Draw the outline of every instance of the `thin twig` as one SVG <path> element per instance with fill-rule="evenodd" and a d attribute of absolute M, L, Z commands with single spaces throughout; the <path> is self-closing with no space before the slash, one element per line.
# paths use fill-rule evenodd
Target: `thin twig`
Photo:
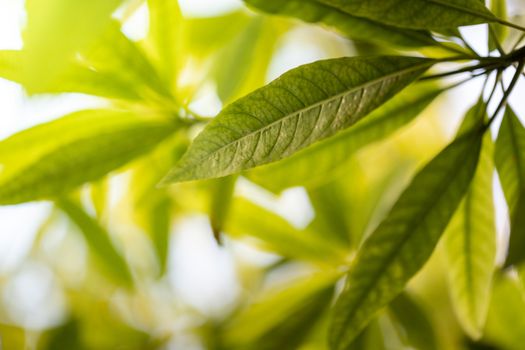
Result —
<path fill-rule="evenodd" d="M 519 63 L 518 67 L 513 77 L 511 82 L 508 87 L 504 92 L 504 94 L 493 115 L 489 120 L 484 129 L 488 129 L 499 113 L 503 107 L 505 107 L 507 103 L 508 99 L 518 80 L 520 76 L 524 66 L 524 62 L 523 58 Z"/>

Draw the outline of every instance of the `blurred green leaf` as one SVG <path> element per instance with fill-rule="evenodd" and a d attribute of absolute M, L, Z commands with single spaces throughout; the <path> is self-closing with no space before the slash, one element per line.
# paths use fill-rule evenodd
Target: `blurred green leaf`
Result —
<path fill-rule="evenodd" d="M 24 33 L 23 67 L 24 71 L 23 79 L 25 87 L 32 93 L 46 91 L 49 85 L 55 85 L 55 80 L 68 69 L 70 63 L 76 53 L 91 46 L 110 24 L 112 13 L 123 0 L 28 0 L 26 4 L 27 16 L 27 23 Z"/>
<path fill-rule="evenodd" d="M 433 326 L 428 316 L 425 311 L 417 302 L 413 297 L 406 293 L 402 293 L 389 304 L 389 310 L 391 315 L 395 321 L 395 325 L 399 328 L 399 333 L 401 333 L 401 337 L 407 345 L 419 350 L 438 350 L 436 335 L 434 332 Z"/>
<path fill-rule="evenodd" d="M 21 69 L 21 52 L 18 50 L 0 50 L 0 77 L 9 80 L 19 83 L 23 81 Z"/>
<path fill-rule="evenodd" d="M 508 275 L 502 274 L 498 274 L 494 279 L 494 283 L 491 301 L 488 314 L 484 337 L 488 340 L 496 344 L 502 349 L 517 350 L 522 349 L 525 342 L 525 332 L 522 331 L 525 329 L 525 301 L 522 287 L 517 279 Z"/>
<path fill-rule="evenodd" d="M 486 134 L 483 141 L 481 154 L 476 172 L 468 190 L 463 200 L 455 214 L 444 236 L 444 244 L 448 266 L 446 270 L 449 278 L 449 287 L 454 307 L 460 323 L 469 336 L 474 339 L 480 339 L 483 329 L 490 299 L 490 291 L 492 278 L 495 268 L 496 244 L 496 233 L 492 192 L 492 185 L 494 168 L 493 159 L 493 143 L 490 134 Z M 460 131 L 465 125 L 478 123 L 486 119 L 486 104 L 481 100 L 468 111 Z"/>
<path fill-rule="evenodd" d="M 360 17 L 368 18 L 383 23 L 403 28 L 426 29 L 431 29 L 435 30 L 453 28 L 460 26 L 477 24 L 496 21 L 496 17 L 485 7 L 482 1 L 476 0 L 412 0 L 408 2 L 400 0 L 386 0 L 382 1 L 366 0 L 319 0 L 319 2 L 338 8 L 342 11 Z"/>
<path fill-rule="evenodd" d="M 215 77 L 217 84 L 217 92 L 220 99 L 227 103 L 252 91 L 265 83 L 267 69 L 281 33 L 278 27 L 259 17 L 255 17 L 249 22 L 241 33 L 228 45 L 218 53 L 218 57 L 215 58 L 211 73 Z"/>
<path fill-rule="evenodd" d="M 233 202 L 229 220 L 226 223 L 225 232 L 235 237 L 241 237 L 245 236 L 252 237 L 263 243 L 263 246 L 284 256 L 297 258 L 324 264 L 337 264 L 344 260 L 346 254 L 344 248 L 330 242 L 320 235 L 307 229 L 300 230 L 293 227 L 284 219 L 277 215 L 240 197 L 235 197 Z"/>
<path fill-rule="evenodd" d="M 325 4 L 317 0 L 243 0 L 250 6 L 257 10 L 272 14 L 295 17 L 307 22 L 314 23 L 319 23 L 335 29 L 341 33 L 355 40 L 368 41 L 381 44 L 391 44 L 403 47 L 411 47 L 432 46 L 436 43 L 429 32 L 405 29 L 387 25 L 364 18 L 355 16 L 327 3 Z"/>
<path fill-rule="evenodd" d="M 324 60 L 301 66 L 286 73 L 268 85 L 248 95 L 225 108 L 197 137 L 182 160 L 165 178 L 164 183 L 220 177 L 284 158 L 317 141 L 330 136 L 343 129 L 349 127 L 386 101 L 419 76 L 432 65 L 433 60 L 411 57 L 385 57 L 360 58 L 359 57 Z"/>
<path fill-rule="evenodd" d="M 24 130 L 0 142 L 0 162 L 2 166 L 0 174 L 0 204 L 12 204 L 30 201 L 54 198 L 71 190 L 86 182 L 96 180 L 147 152 L 173 132 L 175 124 L 166 118 L 158 116 L 140 116 L 134 113 L 114 110 L 87 110 L 74 113 L 65 117 Z"/>
<path fill-rule="evenodd" d="M 71 200 L 64 198 L 57 200 L 57 204 L 66 214 L 69 218 L 79 229 L 91 250 L 95 255 L 97 260 L 103 269 L 114 281 L 127 287 L 133 286 L 133 279 L 127 263 L 121 254 L 118 252 L 113 243 L 108 232 L 93 218 L 86 213 L 80 205 Z"/>
<path fill-rule="evenodd" d="M 239 28 L 245 28 L 250 21 L 250 16 L 244 11 L 235 11 L 220 16 L 197 18 L 185 18 L 183 22 L 184 48 L 187 53 L 197 57 L 201 57 L 209 55 L 222 47 L 239 35 Z"/>
<path fill-rule="evenodd" d="M 187 148 L 188 140 L 181 131 L 169 138 L 141 160 L 133 170 L 129 200 L 125 200 L 132 203 L 132 214 L 135 221 L 149 236 L 154 248 L 159 268 L 159 276 L 163 276 L 166 271 L 169 254 L 169 243 L 172 224 L 172 218 L 176 212 L 173 197 L 163 188 L 157 188 L 157 184 L 174 163 L 178 161 Z"/>
<path fill-rule="evenodd" d="M 211 191 L 210 220 L 211 227 L 215 238 L 218 243 L 221 244 L 221 234 L 225 226 L 231 208 L 237 176 L 232 175 L 230 176 L 214 180 L 213 187 Z"/>
<path fill-rule="evenodd" d="M 500 128 L 495 147 L 495 162 L 508 206 L 511 223 L 511 229 L 508 255 L 505 264 L 506 266 L 519 263 L 525 258 L 525 250 L 523 249 L 525 242 L 525 226 L 519 224 L 525 207 L 525 129 L 516 115 L 509 106 L 507 107 Z"/>
<path fill-rule="evenodd" d="M 341 274 L 333 271 L 324 271 L 294 282 L 280 290 L 271 290 L 239 313 L 226 327 L 224 333 L 225 342 L 228 349 L 251 349 L 255 350 L 272 349 L 297 349 L 308 335 L 332 300 L 334 283 Z"/>
<path fill-rule="evenodd" d="M 351 345 L 349 349 L 356 350 L 386 350 L 383 333 L 377 320 L 372 320 L 368 325 L 356 338 Z"/>
<path fill-rule="evenodd" d="M 169 90 L 174 89 L 179 67 L 179 57 L 182 44 L 182 14 L 177 0 L 148 0 L 149 18 L 149 28 L 148 39 L 151 44 L 149 46 L 154 56 L 154 60 L 159 68 L 160 75 L 164 79 Z"/>
<path fill-rule="evenodd" d="M 65 350 L 70 349 L 87 350 L 88 348 L 83 344 L 80 333 L 78 321 L 72 320 L 61 326 L 46 332 L 39 342 L 39 350 Z"/>
<path fill-rule="evenodd" d="M 2 349 L 12 349 L 16 350 L 21 349 L 26 349 L 29 345 L 26 340 L 26 332 L 23 328 L 12 325 L 0 323 L 0 343 Z"/>
<path fill-rule="evenodd" d="M 96 215 L 99 220 L 104 217 L 107 207 L 108 197 L 110 189 L 108 179 L 104 178 L 100 180 L 92 183 L 90 187 L 90 193 L 91 201 L 95 210 Z"/>
<path fill-rule="evenodd" d="M 496 42 L 502 44 L 507 36 L 509 31 L 507 27 L 503 25 L 499 24 L 489 24 L 493 28 L 489 32 L 489 50 L 491 51 L 497 48 Z M 493 14 L 497 17 L 506 21 L 507 17 L 507 0 L 490 0 L 490 8 Z"/>
<path fill-rule="evenodd" d="M 315 213 L 315 217 L 313 221 L 309 226 L 312 230 L 323 234 L 328 240 L 332 239 L 343 247 L 350 247 L 351 243 L 350 239 L 351 235 L 351 230 L 349 222 L 347 220 L 348 212 L 348 206 L 344 205 L 346 202 L 345 193 L 338 182 L 333 182 L 317 188 L 308 190 L 308 194 L 313 206 Z M 330 234 L 330 238 L 326 237 Z"/>
<path fill-rule="evenodd" d="M 432 160 L 417 174 L 398 200 L 388 215 L 360 248 L 348 274 L 345 287 L 335 306 L 330 335 L 330 343 L 333 349 L 345 349 L 380 309 L 385 306 L 401 292 L 409 280 L 427 261 L 467 189 L 475 171 L 481 144 L 481 132 L 477 131 L 460 138 L 450 144 Z"/>
<path fill-rule="evenodd" d="M 82 57 L 79 62 L 88 67 L 91 71 L 96 72 L 98 79 L 108 81 L 108 85 L 119 85 L 130 91 L 140 99 L 147 100 L 159 103 L 160 102 L 169 107 L 173 107 L 173 103 L 170 88 L 163 80 L 153 65 L 139 46 L 124 35 L 120 28 L 120 23 L 112 21 L 98 39 L 90 48 L 81 51 Z"/>
<path fill-rule="evenodd" d="M 323 183 L 344 171 L 350 154 L 362 147 L 382 139 L 388 136 L 417 117 L 443 90 L 433 87 L 422 86 L 418 84 L 408 88 L 374 111 L 350 129 L 344 131 L 329 139 L 316 143 L 284 160 L 248 171 L 247 176 L 251 180 L 277 193 L 285 188 L 299 185 L 312 186 Z"/>

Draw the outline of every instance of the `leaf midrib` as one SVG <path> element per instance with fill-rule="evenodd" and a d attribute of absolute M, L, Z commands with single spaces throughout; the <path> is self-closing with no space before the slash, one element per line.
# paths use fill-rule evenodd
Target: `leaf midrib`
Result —
<path fill-rule="evenodd" d="M 397 76 L 406 74 L 423 68 L 426 66 L 430 66 L 436 61 L 432 59 L 428 59 L 421 64 L 409 67 L 409 68 L 374 79 L 355 87 L 349 89 L 337 94 L 300 109 L 282 117 L 260 128 L 254 130 L 249 133 L 242 136 L 224 145 L 212 152 L 192 162 L 190 167 L 180 168 L 184 169 L 193 168 L 204 160 L 210 158 L 224 150 L 224 149 L 256 134 L 264 131 L 272 127 L 277 124 L 302 113 L 343 97 L 359 90 L 364 89 L 380 82 Z M 244 111 L 239 113 L 244 114 Z"/>

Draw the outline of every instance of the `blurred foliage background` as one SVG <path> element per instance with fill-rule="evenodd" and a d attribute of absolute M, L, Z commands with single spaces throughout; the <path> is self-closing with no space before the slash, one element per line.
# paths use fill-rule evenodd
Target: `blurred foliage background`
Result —
<path fill-rule="evenodd" d="M 475 99 L 477 80 L 439 97 L 416 120 L 384 140 L 358 150 L 351 147 L 338 167 L 292 179 L 285 170 L 255 170 L 241 176 L 161 187 L 156 186 L 185 150 L 192 138 L 225 105 L 268 82 L 293 66 L 323 58 L 397 52 L 371 41 L 352 41 L 330 30 L 282 17 L 261 15 L 234 1 L 106 0 L 77 1 L 65 0 L 0 0 L 0 11 L 17 16 L 23 47 L 1 47 L 0 74 L 3 85 L 2 136 L 89 107 L 46 133 L 50 142 L 40 144 L 39 149 L 57 147 L 65 150 L 108 155 L 92 172 L 98 180 L 69 191 L 76 184 L 74 168 L 71 177 L 50 185 L 52 189 L 18 188 L 21 197 L 25 191 L 64 192 L 56 201 L 3 207 L 1 211 L 0 330 L 1 349 L 326 349 L 326 316 L 339 279 L 363 238 L 374 229 L 417 169 L 448 143 L 462 113 Z M 521 349 L 525 343 L 525 304 L 523 285 L 513 274 L 496 277 L 484 339 L 472 342 L 458 323 L 450 301 L 441 245 L 423 270 L 411 282 L 407 290 L 365 330 L 355 344 L 355 349 Z M 123 133 L 119 144 L 98 144 L 96 151 L 72 142 L 79 134 L 88 137 L 108 132 Z M 483 47 L 487 35 L 479 25 L 464 32 L 473 47 Z M 17 103 L 25 106 L 10 114 L 7 90 L 23 95 Z M 519 22 L 521 2 L 509 2 L 509 12 Z M 505 223 L 497 222 L 501 241 L 505 238 Z M 11 151 L 6 145 L 0 152 L 4 160 Z M 136 118 L 136 126 L 121 121 Z M 1 30 L 18 31 L 14 24 Z"/>

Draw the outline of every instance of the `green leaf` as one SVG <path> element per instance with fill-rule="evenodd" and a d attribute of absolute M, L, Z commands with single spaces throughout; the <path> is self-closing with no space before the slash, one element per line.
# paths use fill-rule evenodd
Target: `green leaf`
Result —
<path fill-rule="evenodd" d="M 492 30 L 489 31 L 489 50 L 491 51 L 497 49 L 496 42 L 502 44 L 507 36 L 509 31 L 507 27 L 501 24 L 491 24 Z M 507 17 L 507 0 L 490 0 L 490 8 L 493 14 L 497 17 L 506 21 Z"/>
<path fill-rule="evenodd" d="M 356 350 L 386 350 L 387 348 L 385 345 L 384 333 L 377 319 L 370 322 L 367 326 L 355 339 L 351 345 L 349 349 Z"/>
<path fill-rule="evenodd" d="M 130 288 L 133 284 L 133 279 L 127 263 L 120 253 L 116 249 L 110 238 L 109 234 L 95 219 L 90 216 L 77 204 L 71 200 L 62 198 L 57 201 L 57 204 L 78 227 L 90 249 L 95 255 L 100 265 L 106 273 L 116 281 Z"/>
<path fill-rule="evenodd" d="M 263 164 L 282 159 L 311 144 L 350 126 L 386 101 L 419 76 L 435 62 L 422 58 L 385 56 L 366 58 L 355 57 L 324 60 L 301 66 L 286 73 L 268 85 L 229 105 L 199 134 L 182 160 L 165 178 L 164 183 L 219 177 L 231 174 Z"/>
<path fill-rule="evenodd" d="M 168 87 L 139 46 L 126 37 L 120 30 L 120 24 L 113 20 L 90 46 L 81 51 L 75 58 L 70 60 L 60 75 L 51 82 L 31 91 L 35 93 L 51 93 L 78 92 L 113 99 L 138 100 L 143 103 L 148 101 L 160 102 L 170 107 L 173 103 L 173 99 Z M 0 77 L 25 85 L 23 51 L 8 50 L 0 52 Z"/>
<path fill-rule="evenodd" d="M 319 320 L 332 300 L 333 292 L 333 285 L 340 276 L 340 272 L 328 271 L 323 271 L 294 282 L 294 283 L 279 290 L 274 290 L 264 295 L 247 308 L 239 313 L 228 325 L 225 331 L 225 339 L 229 349 L 251 349 L 255 350 L 296 349 L 309 335 L 311 330 Z"/>
<path fill-rule="evenodd" d="M 274 52 L 282 32 L 278 25 L 260 17 L 255 17 L 245 26 L 240 34 L 228 45 L 221 50 L 214 59 L 211 73 L 215 78 L 217 85 L 217 92 L 219 97 L 223 102 L 228 103 L 237 98 L 243 96 L 266 83 L 266 74 Z"/>
<path fill-rule="evenodd" d="M 484 337 L 494 343 L 500 348 L 512 350 L 518 350 L 522 349 L 525 342 L 525 332 L 522 331 L 525 329 L 525 301 L 523 292 L 523 288 L 518 280 L 512 276 L 502 274 L 498 274 L 494 279 L 494 284 Z"/>
<path fill-rule="evenodd" d="M 141 160 L 132 170 L 132 177 L 130 185 L 130 194 L 126 201 L 132 203 L 133 218 L 135 222 L 149 237 L 153 245 L 159 269 L 159 276 L 163 276 L 167 269 L 169 254 L 169 244 L 172 225 L 172 217 L 176 212 L 173 198 L 165 188 L 157 188 L 156 185 L 173 164 L 178 161 L 186 149 L 189 142 L 183 130 L 181 130 L 165 141 Z"/>
<path fill-rule="evenodd" d="M 409 280 L 427 261 L 449 221 L 467 189 L 475 171 L 481 142 L 481 132 L 476 131 L 458 139 L 448 146 L 432 160 L 417 174 L 384 220 L 363 244 L 353 262 L 347 277 L 346 285 L 335 306 L 330 335 L 330 343 L 333 349 L 346 349 L 352 341 L 380 309 L 400 294 Z"/>
<path fill-rule="evenodd" d="M 325 182 L 345 170 L 349 159 L 349 155 L 364 146 L 382 139 L 388 136 L 417 117 L 443 90 L 433 87 L 422 86 L 418 84 L 408 88 L 373 112 L 353 127 L 340 133 L 329 139 L 316 143 L 284 160 L 248 171 L 247 176 L 251 180 L 277 193 L 286 188 L 300 185 L 311 186 Z"/>
<path fill-rule="evenodd" d="M 0 50 L 0 77 L 9 80 L 19 83 L 23 82 L 22 81 L 21 62 L 21 52 L 17 50 Z"/>
<path fill-rule="evenodd" d="M 332 240 L 341 246 L 351 248 L 351 226 L 348 220 L 348 208 L 345 197 L 346 193 L 339 182 L 333 182 L 317 188 L 308 190 L 308 194 L 315 212 L 315 218 L 308 227 L 324 236 L 326 240 Z"/>
<path fill-rule="evenodd" d="M 339 8 L 340 10 L 358 17 L 362 17 L 395 26 L 405 28 L 437 30 L 467 25 L 471 25 L 495 21 L 497 19 L 484 5 L 482 1 L 476 0 L 385 0 L 381 1 L 373 0 L 318 0 L 324 4 Z"/>
<path fill-rule="evenodd" d="M 501 124 L 499 133 L 496 141 L 495 154 L 495 161 L 505 197 L 508 205 L 511 224 L 511 229 L 508 255 L 505 264 L 506 266 L 519 263 L 525 258 L 525 226 L 519 224 L 525 208 L 525 129 L 516 115 L 509 106 L 507 107 Z"/>
<path fill-rule="evenodd" d="M 27 23 L 24 33 L 24 48 L 23 52 L 24 82 L 27 89 L 32 93 L 47 89 L 48 85 L 53 85 L 58 77 L 66 71 L 75 53 L 91 46 L 110 24 L 112 13 L 123 0 L 80 0 L 76 1 L 64 0 L 30 0 L 26 2 L 27 16 Z"/>
<path fill-rule="evenodd" d="M 178 63 L 179 59 L 177 55 L 182 43 L 182 14 L 177 0 L 148 0 L 149 20 L 149 25 L 148 42 L 155 61 L 159 70 L 167 85 L 171 89 L 175 87 L 175 83 L 177 79 L 178 68 Z"/>
<path fill-rule="evenodd" d="M 225 224 L 225 232 L 235 237 L 252 237 L 263 243 L 263 247 L 266 247 L 273 251 L 286 257 L 291 257 L 308 261 L 316 262 L 322 264 L 338 264 L 344 261 L 346 253 L 344 248 L 327 240 L 316 232 L 306 229 L 300 230 L 293 227 L 284 219 L 279 216 L 256 205 L 245 199 L 236 196 L 231 209 L 230 218 Z"/>
<path fill-rule="evenodd" d="M 463 328 L 472 339 L 479 339 L 483 329 L 490 299 L 490 293 L 492 278 L 495 268 L 496 244 L 496 237 L 494 211 L 495 210 L 492 195 L 492 184 L 494 168 L 493 159 L 493 144 L 489 132 L 484 137 L 480 158 L 477 169 L 468 191 L 453 218 L 444 236 L 444 245 L 448 266 L 446 270 L 449 278 L 449 287 L 453 304 L 459 321 Z M 470 123 L 469 119 L 480 121 L 486 119 L 486 105 L 481 100 L 467 113 L 464 124 Z"/>
<path fill-rule="evenodd" d="M 23 328 L 8 324 L 0 323 L 0 339 L 2 339 L 2 346 L 7 349 L 26 349 L 29 345 L 27 340 L 27 336 L 26 332 Z"/>
<path fill-rule="evenodd" d="M 96 180 L 145 153 L 173 132 L 175 124 L 166 118 L 155 116 L 140 116 L 133 113 L 113 110 L 86 110 L 22 131 L 0 142 L 0 204 L 13 204 L 30 201 L 54 198 L 71 190 L 86 182 Z"/>
<path fill-rule="evenodd" d="M 405 343 L 415 349 L 422 350 L 438 350 L 436 334 L 434 332 L 433 326 L 428 316 L 425 311 L 417 302 L 413 297 L 406 293 L 402 293 L 390 303 L 389 308 L 390 314 L 395 321 L 394 325 L 398 326 L 400 330 L 399 332 Z"/>
<path fill-rule="evenodd" d="M 92 45 L 81 52 L 82 56 L 80 64 L 96 74 L 98 80 L 107 81 L 109 85 L 117 85 L 123 87 L 124 91 L 128 90 L 139 99 L 144 100 L 163 103 L 170 107 L 170 102 L 173 104 L 171 92 L 165 81 L 161 78 L 153 65 L 140 47 L 123 34 L 120 27 L 120 23 L 113 20 L 107 28 Z M 98 95 L 96 90 L 93 92 Z"/>
<path fill-rule="evenodd" d="M 231 208 L 237 176 L 232 175 L 227 177 L 213 180 L 214 182 L 212 185 L 210 207 L 210 224 L 216 241 L 220 244 L 221 242 L 221 234 L 223 230 Z"/>
<path fill-rule="evenodd" d="M 310 23 L 319 23 L 335 29 L 342 34 L 354 40 L 369 41 L 381 44 L 392 44 L 402 47 L 413 47 L 430 46 L 436 44 L 429 32 L 398 28 L 364 18 L 358 17 L 343 11 L 334 6 L 315 0 L 244 0 L 247 4 L 255 9 L 272 14 L 294 17 Z"/>

